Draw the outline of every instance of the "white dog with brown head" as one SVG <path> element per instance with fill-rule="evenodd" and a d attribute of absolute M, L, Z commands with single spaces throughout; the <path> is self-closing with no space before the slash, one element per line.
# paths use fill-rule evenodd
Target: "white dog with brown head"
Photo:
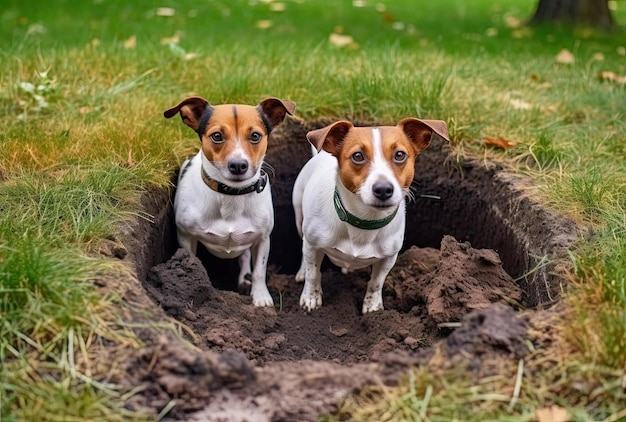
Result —
<path fill-rule="evenodd" d="M 272 197 L 267 175 L 262 168 L 271 130 L 282 122 L 287 114 L 294 114 L 295 103 L 274 98 L 263 99 L 257 106 L 228 104 L 212 106 L 202 97 L 189 97 L 163 113 L 167 119 L 179 113 L 184 123 L 193 129 L 199 136 L 202 145 L 198 154 L 184 163 L 179 176 L 174 204 L 174 209 L 179 245 L 196 254 L 198 240 L 202 243 L 210 253 L 219 258 L 239 258 L 240 269 L 238 284 L 240 291 L 249 288 L 254 306 L 273 306 L 273 300 L 266 286 L 266 270 L 270 247 L 270 236 L 274 223 Z"/>
<path fill-rule="evenodd" d="M 303 240 L 302 262 L 295 280 L 305 281 L 299 304 L 308 312 L 323 305 L 320 267 L 325 254 L 335 264 L 347 271 L 372 266 L 362 309 L 365 313 L 383 309 L 382 290 L 385 279 L 395 262 L 404 240 L 405 222 L 405 203 L 414 175 L 416 157 L 429 145 L 433 132 L 448 140 L 447 126 L 443 121 L 405 118 L 395 126 L 367 127 L 355 127 L 349 121 L 338 121 L 328 126 L 308 133 L 307 138 L 318 152 L 307 162 L 296 179 L 292 197 L 298 231 Z"/>

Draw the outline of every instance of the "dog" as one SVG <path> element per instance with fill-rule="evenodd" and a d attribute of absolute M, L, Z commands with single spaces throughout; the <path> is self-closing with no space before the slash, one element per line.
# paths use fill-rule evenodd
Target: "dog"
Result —
<path fill-rule="evenodd" d="M 202 144 L 198 154 L 184 162 L 179 175 L 174 202 L 174 211 L 179 245 L 195 255 L 199 240 L 210 253 L 222 259 L 239 257 L 238 287 L 241 292 L 249 290 L 254 306 L 273 306 L 273 301 L 266 284 L 266 272 L 270 247 L 270 235 L 274 225 L 273 205 L 268 175 L 262 168 L 268 144 L 268 138 L 273 128 L 282 123 L 286 115 L 294 115 L 296 103 L 276 98 L 266 98 L 256 106 L 236 104 L 210 105 L 206 99 L 199 97 L 189 97 L 164 112 L 164 118 L 170 118 L 179 113 L 183 122 L 197 133 Z"/>
<path fill-rule="evenodd" d="M 404 240 L 405 220 L 405 199 L 411 196 L 409 189 L 414 177 L 415 159 L 429 144 L 433 133 L 449 141 L 446 122 L 438 120 L 422 120 L 407 117 L 394 126 L 368 127 L 355 127 L 350 121 L 338 121 L 323 128 L 307 132 L 307 138 L 316 153 L 303 167 L 295 181 L 292 198 L 298 232 L 302 240 L 302 263 L 296 275 L 296 281 L 305 281 L 299 305 L 308 312 L 322 306 L 322 291 L 320 266 L 325 255 L 344 272 L 372 266 L 362 307 L 363 314 L 383 309 L 382 290 L 385 279 L 395 262 Z"/>

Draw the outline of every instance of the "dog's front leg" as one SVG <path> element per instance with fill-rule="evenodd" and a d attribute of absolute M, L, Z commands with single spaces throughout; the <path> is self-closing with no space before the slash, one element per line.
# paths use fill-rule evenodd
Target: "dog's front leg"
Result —
<path fill-rule="evenodd" d="M 384 309 L 383 305 L 382 294 L 383 285 L 387 275 L 395 263 L 397 258 L 397 254 L 395 255 L 378 261 L 372 265 L 371 277 L 367 285 L 367 290 L 364 299 L 362 310 L 363 314 Z"/>
<path fill-rule="evenodd" d="M 251 263 L 251 250 L 247 248 L 239 257 L 239 262 L 240 270 L 238 280 L 238 289 L 239 293 L 244 294 L 249 294 L 251 287 L 252 274 Z"/>
<path fill-rule="evenodd" d="M 302 293 L 300 299 L 300 306 L 308 311 L 321 307 L 322 303 L 321 273 L 320 269 L 324 254 L 322 250 L 315 248 L 307 242 L 305 237 L 303 240 L 303 266 L 305 270 L 305 281 Z"/>
<path fill-rule="evenodd" d="M 269 236 L 263 238 L 259 242 L 252 246 L 252 252 L 253 260 L 252 264 L 253 268 L 252 275 L 251 295 L 254 306 L 273 306 L 274 304 L 266 284 L 266 272 L 270 247 L 270 241 Z"/>

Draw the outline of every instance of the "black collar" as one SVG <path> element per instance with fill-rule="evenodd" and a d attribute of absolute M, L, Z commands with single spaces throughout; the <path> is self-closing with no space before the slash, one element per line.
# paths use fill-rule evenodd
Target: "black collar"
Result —
<path fill-rule="evenodd" d="M 360 229 L 371 230 L 382 228 L 391 222 L 397 213 L 399 207 L 397 207 L 393 213 L 386 217 L 376 220 L 363 220 L 350 213 L 345 209 L 338 192 L 337 188 L 335 188 L 334 197 L 334 204 L 336 212 L 340 220 Z"/>
<path fill-rule="evenodd" d="M 211 178 L 207 175 L 203 168 L 201 168 L 201 174 L 203 182 L 211 189 L 219 193 L 230 195 L 238 195 L 247 194 L 253 192 L 261 193 L 265 188 L 268 182 L 268 174 L 263 170 L 261 170 L 259 179 L 255 183 L 241 187 L 232 187 Z"/>

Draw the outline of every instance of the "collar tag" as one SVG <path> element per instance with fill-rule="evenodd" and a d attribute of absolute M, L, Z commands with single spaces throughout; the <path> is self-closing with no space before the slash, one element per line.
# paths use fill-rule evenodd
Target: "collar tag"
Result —
<path fill-rule="evenodd" d="M 262 170 L 261 169 L 261 173 L 260 177 L 256 183 L 256 191 L 257 193 L 261 193 L 265 188 L 268 182 L 268 176 L 266 172 Z"/>

